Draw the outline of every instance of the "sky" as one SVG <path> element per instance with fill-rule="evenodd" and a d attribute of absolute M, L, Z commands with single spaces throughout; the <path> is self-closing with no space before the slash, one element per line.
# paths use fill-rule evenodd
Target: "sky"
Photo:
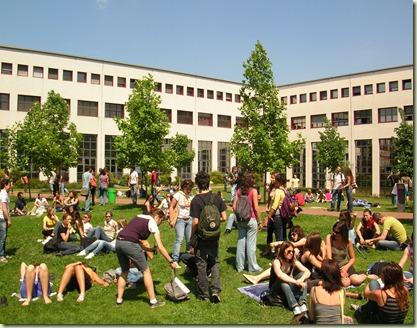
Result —
<path fill-rule="evenodd" d="M 413 0 L 204 0 L 36 0 L 1 0 L 0 44 L 12 46 L 107 60 L 204 76 L 238 82 L 243 82 L 243 64 L 249 57 L 258 40 L 265 48 L 272 65 L 276 85 L 280 85 L 409 64 L 413 64 Z"/>

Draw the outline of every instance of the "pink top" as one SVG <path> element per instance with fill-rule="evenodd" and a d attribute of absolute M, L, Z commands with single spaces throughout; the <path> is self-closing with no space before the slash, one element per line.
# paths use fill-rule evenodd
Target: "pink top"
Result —
<path fill-rule="evenodd" d="M 300 206 L 304 206 L 305 204 L 305 200 L 302 194 L 303 193 L 297 193 L 295 196 L 295 200 L 296 200 L 298 205 Z"/>
<path fill-rule="evenodd" d="M 251 219 L 256 219 L 255 210 L 254 212 L 253 195 L 253 188 L 250 188 L 249 191 L 248 196 L 251 207 Z M 238 198 L 241 194 L 241 190 L 239 189 L 238 189 L 237 194 Z"/>
<path fill-rule="evenodd" d="M 329 191 L 328 193 L 325 193 L 325 201 L 331 201 L 332 199 L 332 195 Z"/>

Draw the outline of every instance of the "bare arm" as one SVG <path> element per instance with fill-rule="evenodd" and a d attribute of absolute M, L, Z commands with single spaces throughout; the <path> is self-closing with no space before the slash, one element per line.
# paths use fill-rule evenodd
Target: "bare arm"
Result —
<path fill-rule="evenodd" d="M 169 208 L 169 223 L 171 227 L 174 227 L 176 223 L 177 218 L 175 214 L 175 209 L 177 205 L 178 201 L 174 198 L 173 197 Z"/>
<path fill-rule="evenodd" d="M 272 266 L 272 270 L 273 268 L 274 272 L 279 279 L 285 282 L 293 284 L 297 284 L 297 280 L 285 273 L 281 270 L 281 265 L 279 261 L 280 260 L 274 260 Z"/>
<path fill-rule="evenodd" d="M 360 222 L 356 228 L 356 230 L 355 231 L 358 238 L 360 242 L 361 245 L 362 243 L 363 245 L 364 241 L 362 234 L 360 230 L 362 227 L 362 222 Z"/>
<path fill-rule="evenodd" d="M 347 249 L 349 256 L 349 260 L 346 264 L 341 267 L 341 270 L 346 271 L 347 274 L 348 269 L 354 264 L 356 260 L 354 251 L 352 242 L 349 240 L 347 247 Z"/>
<path fill-rule="evenodd" d="M 296 260 L 294 264 L 297 269 L 301 272 L 303 272 L 302 276 L 298 279 L 299 282 L 303 282 L 310 277 L 311 273 L 300 261 Z"/>
<path fill-rule="evenodd" d="M 327 259 L 332 259 L 331 241 L 331 236 L 330 234 L 326 236 L 326 255 Z"/>
<path fill-rule="evenodd" d="M 382 296 L 382 292 L 380 289 L 372 291 L 369 287 L 369 284 L 366 285 L 364 292 L 364 296 L 370 300 L 377 302 L 379 306 L 383 306 L 384 305 L 384 301 Z"/>
<path fill-rule="evenodd" d="M 171 267 L 174 269 L 177 267 L 177 263 L 173 261 L 169 254 L 166 250 L 163 244 L 159 233 L 155 233 L 154 236 L 154 237 L 158 250 L 163 257 L 169 262 Z"/>
<path fill-rule="evenodd" d="M 260 214 L 258 200 L 258 193 L 256 189 L 253 189 L 253 201 L 255 216 L 257 220 L 258 224 L 260 219 Z"/>
<path fill-rule="evenodd" d="M 380 240 L 385 240 L 388 234 L 388 230 L 384 229 L 381 235 L 375 238 L 374 238 L 367 240 L 368 243 L 373 244 L 376 242 Z"/>
<path fill-rule="evenodd" d="M 7 226 L 10 226 L 11 224 L 11 220 L 9 214 L 8 207 L 7 209 L 7 204 L 6 202 L 2 202 L 1 205 L 3 215 L 4 219 L 6 222 Z"/>
<path fill-rule="evenodd" d="M 409 255 L 408 248 L 405 248 L 402 256 L 399 262 L 400 263 L 398 263 L 401 268 L 404 268 L 405 265 L 407 260 L 409 257 Z"/>

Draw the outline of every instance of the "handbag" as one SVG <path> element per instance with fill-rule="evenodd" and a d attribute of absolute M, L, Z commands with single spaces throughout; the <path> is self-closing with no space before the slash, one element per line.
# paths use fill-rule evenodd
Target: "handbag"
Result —
<path fill-rule="evenodd" d="M 177 270 L 173 269 L 173 275 L 170 282 L 165 284 L 164 289 L 166 293 L 167 298 L 173 301 L 179 301 L 188 300 L 189 298 L 188 293 L 189 295 L 190 291 L 176 275 L 176 271 Z"/>
<path fill-rule="evenodd" d="M 339 293 L 340 302 L 341 312 L 341 323 L 342 325 L 349 324 L 353 324 L 353 318 L 344 315 L 344 306 L 345 296 L 344 289 L 341 289 Z"/>

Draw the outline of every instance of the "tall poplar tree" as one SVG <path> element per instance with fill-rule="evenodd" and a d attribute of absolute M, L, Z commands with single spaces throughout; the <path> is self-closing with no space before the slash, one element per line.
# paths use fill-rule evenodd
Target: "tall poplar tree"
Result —
<path fill-rule="evenodd" d="M 400 126 L 394 129 L 396 136 L 392 138 L 393 142 L 394 150 L 394 155 L 393 166 L 394 170 L 398 172 L 403 175 L 408 175 L 409 177 L 413 177 L 414 143 L 413 125 L 408 123 L 404 118 L 404 114 L 402 109 L 399 109 L 401 120 Z"/>

